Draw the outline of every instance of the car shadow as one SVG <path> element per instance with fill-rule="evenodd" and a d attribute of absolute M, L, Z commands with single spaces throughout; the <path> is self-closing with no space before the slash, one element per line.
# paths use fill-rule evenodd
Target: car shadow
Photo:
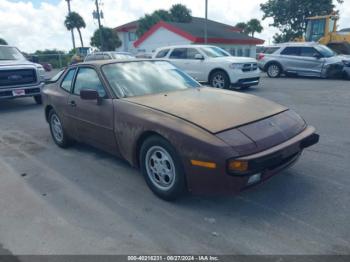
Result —
<path fill-rule="evenodd" d="M 33 98 L 29 97 L 27 98 L 17 99 L 13 99 L 0 101 L 0 114 L 3 113 L 9 113 L 26 110 L 34 109 L 40 107 L 40 105 L 37 105 L 34 100 Z"/>

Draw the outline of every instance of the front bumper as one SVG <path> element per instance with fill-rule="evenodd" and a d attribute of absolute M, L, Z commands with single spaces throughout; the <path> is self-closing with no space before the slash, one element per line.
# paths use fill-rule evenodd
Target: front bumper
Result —
<path fill-rule="evenodd" d="M 216 195 L 221 194 L 235 194 L 252 186 L 260 183 L 264 181 L 288 167 L 295 163 L 299 159 L 304 149 L 313 145 L 319 141 L 319 135 L 315 133 L 315 129 L 312 127 L 307 127 L 304 131 L 292 138 L 278 145 L 258 153 L 234 159 L 248 161 L 250 168 L 248 172 L 242 173 L 229 173 L 226 164 L 222 167 L 218 166 L 217 170 L 212 170 L 212 171 L 196 169 L 188 175 L 188 189 L 194 194 Z M 253 183 L 250 183 L 250 178 L 259 173 L 260 179 Z"/>
<path fill-rule="evenodd" d="M 45 84 L 46 83 L 42 82 L 41 83 L 34 85 L 22 87 L 16 87 L 0 88 L 0 100 L 11 99 L 25 97 L 36 96 L 41 94 L 41 91 Z M 23 94 L 17 95 L 14 92 L 14 91 L 23 90 L 24 92 Z"/>
<path fill-rule="evenodd" d="M 260 77 L 255 77 L 253 78 L 248 78 L 240 79 L 235 83 L 230 85 L 233 87 L 245 87 L 258 85 L 260 80 Z"/>
<path fill-rule="evenodd" d="M 253 71 L 243 72 L 244 71 L 238 69 L 234 70 L 231 69 L 231 71 L 229 71 L 229 75 L 231 84 L 231 86 L 236 87 L 240 87 L 258 85 L 259 83 L 260 75 L 260 71 L 261 70 L 257 69 Z"/>

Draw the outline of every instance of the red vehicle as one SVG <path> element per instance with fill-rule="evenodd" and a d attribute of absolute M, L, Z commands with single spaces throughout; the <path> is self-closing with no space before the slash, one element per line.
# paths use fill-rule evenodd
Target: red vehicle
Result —
<path fill-rule="evenodd" d="M 153 60 L 131 60 L 119 62 L 103 61 L 77 64 L 68 68 L 58 80 L 46 86 L 43 92 L 44 109 L 53 139 L 58 146 L 67 147 L 72 140 L 87 143 L 125 159 L 132 165 L 140 169 L 150 189 L 161 198 L 171 200 L 180 196 L 186 191 L 194 193 L 236 193 L 248 187 L 265 180 L 295 162 L 301 155 L 303 149 L 317 143 L 319 138 L 313 127 L 307 125 L 300 116 L 283 106 L 255 96 L 230 91 L 204 87 L 186 74 L 167 62 Z"/>

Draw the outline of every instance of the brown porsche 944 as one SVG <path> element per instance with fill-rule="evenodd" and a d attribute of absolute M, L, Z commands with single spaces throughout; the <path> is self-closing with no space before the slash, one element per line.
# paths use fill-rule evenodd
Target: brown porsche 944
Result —
<path fill-rule="evenodd" d="M 168 62 L 151 60 L 130 60 L 126 61 L 98 61 L 74 65 L 68 68 L 43 89 L 43 99 L 46 118 L 49 124 L 54 142 L 61 147 L 68 147 L 72 141 L 84 142 L 123 158 L 132 165 L 140 169 L 150 189 L 161 198 L 169 200 L 175 199 L 186 191 L 196 194 L 236 193 L 248 187 L 261 182 L 294 163 L 300 156 L 304 149 L 317 143 L 319 139 L 313 127 L 307 125 L 299 115 L 283 106 L 255 96 L 236 92 L 203 87 L 189 76 Z"/>

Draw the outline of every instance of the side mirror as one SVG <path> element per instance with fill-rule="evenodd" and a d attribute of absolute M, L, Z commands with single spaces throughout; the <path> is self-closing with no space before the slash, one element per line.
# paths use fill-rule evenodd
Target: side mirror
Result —
<path fill-rule="evenodd" d="M 204 60 L 204 56 L 201 54 L 196 54 L 195 57 L 196 60 Z"/>
<path fill-rule="evenodd" d="M 86 100 L 97 100 L 99 99 L 99 95 L 97 91 L 95 90 L 89 89 L 85 89 L 84 91 L 84 89 L 80 91 L 80 95 L 81 99 Z"/>

